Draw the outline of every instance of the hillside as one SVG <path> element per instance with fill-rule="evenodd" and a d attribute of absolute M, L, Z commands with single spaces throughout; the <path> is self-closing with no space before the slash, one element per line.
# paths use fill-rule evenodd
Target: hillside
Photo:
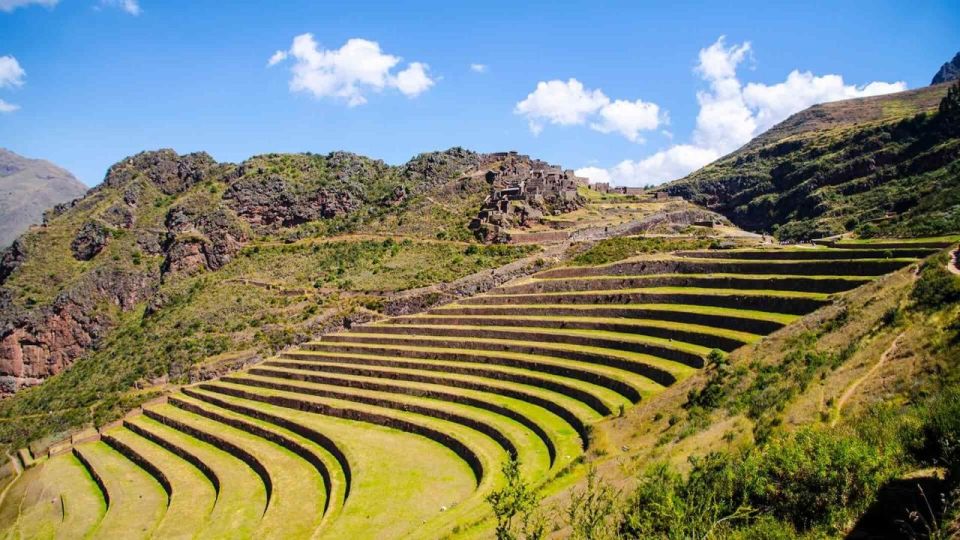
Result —
<path fill-rule="evenodd" d="M 83 195 L 88 188 L 76 179 L 71 173 L 47 161 L 22 157 L 8 150 L 0 148 L 0 249 L 7 247 L 30 226 L 41 222 L 45 211 L 59 204 L 68 202 Z"/>
<path fill-rule="evenodd" d="M 746 230 L 773 232 L 782 240 L 806 240 L 851 231 L 866 237 L 874 235 L 910 237 L 960 232 L 960 134 L 956 112 L 938 112 L 951 84 L 943 84 L 901 93 L 816 105 L 787 119 L 738 150 L 689 175 L 666 186 L 668 192 L 720 212 Z"/>

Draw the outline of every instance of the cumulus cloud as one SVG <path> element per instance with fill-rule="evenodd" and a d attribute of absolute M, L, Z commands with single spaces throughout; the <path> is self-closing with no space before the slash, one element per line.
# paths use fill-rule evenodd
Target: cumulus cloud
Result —
<path fill-rule="evenodd" d="M 473 63 L 471 64 L 470 65 L 470 70 L 477 73 L 486 73 L 488 69 L 488 66 L 484 64 L 477 63 Z"/>
<path fill-rule="evenodd" d="M 580 177 L 588 178 L 592 182 L 608 183 L 611 179 L 610 173 L 607 169 L 591 166 L 578 169 L 575 170 L 575 174 Z"/>
<path fill-rule="evenodd" d="M 574 77 L 566 81 L 556 80 L 538 82 L 535 90 L 515 105 L 514 113 L 526 117 L 531 131 L 535 134 L 542 132 L 545 124 L 551 124 L 565 126 L 586 124 L 590 119 L 590 128 L 603 133 L 618 133 L 634 142 L 641 142 L 640 131 L 656 129 L 665 119 L 657 105 L 639 100 L 634 101 L 622 100 L 611 101 L 600 89 L 589 90 Z"/>
<path fill-rule="evenodd" d="M 400 57 L 383 53 L 377 42 L 357 38 L 351 39 L 338 49 L 327 50 L 321 48 L 309 32 L 295 37 L 289 50 L 275 52 L 268 61 L 268 66 L 274 66 L 292 57 L 294 61 L 291 71 L 290 90 L 294 92 L 307 92 L 318 98 L 331 98 L 343 100 L 351 107 L 367 103 L 365 94 L 369 91 L 380 92 L 387 88 L 392 88 L 411 98 L 419 95 L 435 84 L 435 80 L 429 76 L 429 66 L 421 62 L 411 62 L 401 71 L 394 73 L 394 69 L 401 61 Z"/>
<path fill-rule="evenodd" d="M 133 16 L 137 16 L 141 14 L 142 11 L 140 6 L 138 0 L 101 0 L 99 6 L 102 7 L 116 7 Z"/>
<path fill-rule="evenodd" d="M 19 87 L 23 85 L 26 74 L 15 57 L 9 55 L 5 56 L 0 56 L 0 88 L 8 88 Z"/>
<path fill-rule="evenodd" d="M 660 124 L 662 119 L 659 106 L 655 104 L 638 100 L 634 101 L 616 100 L 602 107 L 599 111 L 599 120 L 591 124 L 591 128 L 602 133 L 617 132 L 632 142 L 641 142 L 642 140 L 638 134 L 642 131 L 655 130 Z"/>
<path fill-rule="evenodd" d="M 33 5 L 37 5 L 49 8 L 56 6 L 59 0 L 0 0 L 0 11 L 11 12 L 18 8 Z"/>
<path fill-rule="evenodd" d="M 15 57 L 8 55 L 6 56 L 0 56 L 0 88 L 17 88 L 23 85 L 26 74 Z M 0 99 L 0 113 L 10 113 L 19 109 L 19 106 Z"/>
<path fill-rule="evenodd" d="M 12 104 L 0 99 L 0 113 L 10 113 L 15 111 L 20 108 L 18 105 Z"/>
<path fill-rule="evenodd" d="M 905 82 L 888 83 L 884 82 L 873 82 L 863 86 L 845 85 L 842 76 L 836 75 L 815 76 L 809 71 L 801 72 L 794 69 L 784 82 L 772 85 L 753 83 L 747 84 L 743 92 L 745 103 L 756 111 L 756 119 L 759 131 L 764 131 L 788 116 L 813 104 L 846 99 L 872 96 L 903 91 L 907 89 Z"/>
<path fill-rule="evenodd" d="M 748 42 L 729 46 L 722 35 L 716 42 L 700 51 L 695 71 L 706 84 L 706 89 L 699 91 L 696 96 L 699 107 L 695 128 L 688 143 L 675 145 L 638 160 L 625 160 L 607 170 L 609 177 L 618 184 L 633 185 L 656 184 L 679 178 L 738 148 L 760 133 L 791 115 L 817 103 L 903 91 L 907 88 L 904 82 L 874 82 L 861 86 L 846 84 L 840 75 L 832 74 L 817 76 L 808 71 L 793 70 L 783 82 L 770 85 L 752 82 L 743 85 L 738 76 L 738 69 L 745 61 L 753 59 L 752 45 Z"/>

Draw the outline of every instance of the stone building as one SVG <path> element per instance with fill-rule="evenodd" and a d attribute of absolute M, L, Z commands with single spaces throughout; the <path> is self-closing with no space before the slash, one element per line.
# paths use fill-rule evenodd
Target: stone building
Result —
<path fill-rule="evenodd" d="M 582 206 L 584 201 L 578 194 L 577 187 L 587 185 L 587 180 L 576 176 L 572 170 L 565 170 L 545 162 L 512 152 L 490 154 L 491 167 L 484 176 L 492 191 L 485 201 L 478 215 L 469 225 L 479 236 L 488 240 L 497 238 L 500 228 L 511 228 L 526 227 L 540 221 L 545 214 L 554 215 L 574 210 Z"/>

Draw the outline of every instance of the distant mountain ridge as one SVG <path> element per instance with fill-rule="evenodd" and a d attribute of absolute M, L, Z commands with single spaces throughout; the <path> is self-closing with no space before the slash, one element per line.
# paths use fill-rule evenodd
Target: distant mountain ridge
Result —
<path fill-rule="evenodd" d="M 88 188 L 76 179 L 70 172 L 45 160 L 27 158 L 0 147 L 0 249 L 10 244 L 31 225 L 40 223 L 45 211 L 57 205 L 83 196 Z"/>
<path fill-rule="evenodd" d="M 960 52 L 958 52 L 951 61 L 944 63 L 943 65 L 933 78 L 931 84 L 934 85 L 954 81 L 960 79 Z"/>
<path fill-rule="evenodd" d="M 960 232 L 960 119 L 942 105 L 952 84 L 946 83 L 904 92 L 817 105 L 793 115 L 734 152 L 665 187 L 667 191 L 725 215 L 739 227 L 776 234 L 781 240 L 805 240 L 853 231 L 861 235 L 925 236 Z"/>

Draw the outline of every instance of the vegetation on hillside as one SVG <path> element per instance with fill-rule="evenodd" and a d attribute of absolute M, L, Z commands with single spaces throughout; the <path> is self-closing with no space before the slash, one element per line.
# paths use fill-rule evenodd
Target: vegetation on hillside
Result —
<path fill-rule="evenodd" d="M 816 328 L 777 339 L 783 343 L 778 359 L 735 364 L 720 351 L 711 352 L 703 381 L 688 391 L 681 413 L 671 415 L 657 445 L 664 447 L 634 465 L 640 469 L 626 483 L 600 480 L 594 472 L 561 506 L 543 505 L 539 509 L 513 508 L 514 513 L 525 517 L 497 538 L 543 538 L 538 529 L 524 528 L 525 523 L 546 522 L 573 538 L 593 540 L 635 538 L 817 538 L 846 536 L 852 530 L 894 532 L 913 538 L 951 538 L 960 532 L 960 352 L 960 278 L 944 270 L 945 255 L 929 258 L 912 286 L 888 285 L 885 291 L 861 304 L 838 309 Z M 831 399 L 819 416 L 787 425 L 782 421 L 804 394 L 819 393 L 825 380 L 871 342 L 892 335 L 913 335 L 926 359 L 920 368 L 905 366 L 899 377 L 884 381 L 884 396 L 865 400 L 855 413 L 840 419 Z M 696 443 L 684 467 L 669 461 L 683 439 L 718 428 L 727 425 L 719 450 L 698 450 Z M 752 437 L 738 436 L 722 418 L 746 416 L 753 427 Z M 524 485 L 514 485 L 509 490 L 523 493 Z M 657 412 L 655 423 L 666 413 Z"/>
<path fill-rule="evenodd" d="M 942 85 L 908 93 L 835 103 L 820 107 L 834 116 L 800 113 L 783 122 L 794 129 L 776 127 L 741 149 L 668 186 L 668 192 L 723 213 L 735 223 L 747 229 L 772 232 L 781 240 L 804 240 L 853 231 L 862 236 L 928 236 L 960 232 L 960 145 L 957 84 L 949 89 Z M 858 107 L 884 113 L 843 115 L 845 109 L 856 111 Z M 801 129 L 804 123 L 817 123 L 818 129 Z M 939 106 L 931 106 L 930 96 L 938 96 Z"/>

